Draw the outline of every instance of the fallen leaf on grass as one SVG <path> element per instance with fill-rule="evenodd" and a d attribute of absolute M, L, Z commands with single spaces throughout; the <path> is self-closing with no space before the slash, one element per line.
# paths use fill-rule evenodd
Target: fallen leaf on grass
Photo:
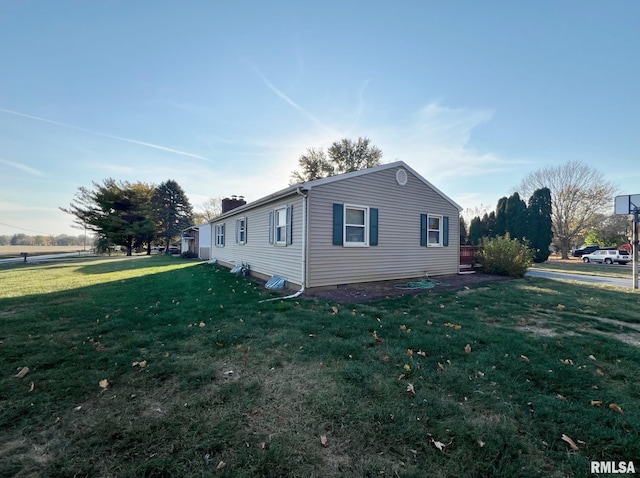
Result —
<path fill-rule="evenodd" d="M 374 330 L 372 334 L 374 338 L 377 343 L 382 343 L 382 339 L 381 339 L 377 336 L 377 332 L 375 331 Z"/>
<path fill-rule="evenodd" d="M 561 304 L 558 304 L 557 307 L 558 310 L 561 311 L 565 309 L 565 305 Z"/>
<path fill-rule="evenodd" d="M 403 368 L 405 368 L 403 369 L 408 372 L 412 369 L 411 368 L 409 364 L 405 364 Z"/>
<path fill-rule="evenodd" d="M 520 358 L 524 361 L 528 363 L 530 362 L 529 358 L 527 356 L 523 355 L 521 355 Z"/>
<path fill-rule="evenodd" d="M 464 349 L 465 351 L 465 353 L 470 354 L 472 350 L 471 346 L 469 345 L 471 344 L 467 344 Z"/>
<path fill-rule="evenodd" d="M 407 329 L 406 325 L 401 325 L 400 328 L 400 330 L 405 330 Z"/>
<path fill-rule="evenodd" d="M 407 391 L 411 396 L 415 396 L 416 394 L 413 384 L 411 384 L 409 383 L 407 387 Z"/>
<path fill-rule="evenodd" d="M 587 357 L 591 360 L 596 361 L 596 359 L 594 355 L 590 355 Z"/>
<path fill-rule="evenodd" d="M 223 461 L 220 461 L 216 468 L 218 470 L 219 470 L 223 469 L 226 465 L 227 464 Z"/>
<path fill-rule="evenodd" d="M 622 408 L 618 405 L 614 403 L 611 403 L 609 406 L 609 408 L 618 413 L 621 413 L 622 415 L 623 411 Z"/>
<path fill-rule="evenodd" d="M 22 379 L 23 378 L 28 374 L 30 370 L 29 368 L 25 366 L 20 369 L 16 375 L 14 375 L 14 378 Z"/>
<path fill-rule="evenodd" d="M 591 400 L 590 404 L 593 406 L 601 407 L 600 406 L 602 405 L 602 401 L 600 400 Z"/>
<path fill-rule="evenodd" d="M 202 328 L 206 327 L 206 323 L 201 321 L 199 324 L 199 327 Z"/>
<path fill-rule="evenodd" d="M 600 376 L 604 376 L 604 371 L 603 373 L 602 369 L 598 368 L 596 371 L 596 375 Z"/>
<path fill-rule="evenodd" d="M 413 355 L 413 349 L 407 349 L 407 355 L 410 357 L 414 356 Z"/>
<path fill-rule="evenodd" d="M 426 352 L 425 352 L 421 350 L 417 351 L 419 352 L 415 352 L 419 355 L 423 357 L 426 357 Z"/>
<path fill-rule="evenodd" d="M 339 311 L 339 310 L 336 306 L 332 306 L 331 310 L 334 315 L 338 313 Z"/>
<path fill-rule="evenodd" d="M 432 438 L 431 437 L 431 441 L 436 448 L 441 451 L 444 451 L 444 449 L 446 446 L 444 443 L 437 441 Z"/>
<path fill-rule="evenodd" d="M 577 451 L 580 449 L 579 448 L 575 442 L 568 436 L 566 434 L 562 434 L 561 439 L 562 440 L 569 444 L 570 448 L 575 451 Z"/>
<path fill-rule="evenodd" d="M 328 443 L 326 435 L 321 435 L 320 438 L 321 445 L 324 447 L 327 447 L 328 445 Z"/>
<path fill-rule="evenodd" d="M 562 362 L 562 363 L 566 365 L 573 365 L 573 361 L 570 359 L 564 359 L 560 361 Z"/>
<path fill-rule="evenodd" d="M 109 381 L 106 379 L 102 379 L 104 380 L 100 380 L 99 385 L 101 388 L 106 389 L 109 385 Z"/>
<path fill-rule="evenodd" d="M 445 371 L 445 368 L 443 364 L 439 362 L 438 363 L 438 369 L 442 371 Z"/>
<path fill-rule="evenodd" d="M 35 387 L 35 383 L 33 382 L 31 382 L 30 385 L 29 392 L 33 392 Z"/>
<path fill-rule="evenodd" d="M 132 367 L 146 368 L 145 367 L 147 366 L 147 362 L 148 361 L 144 360 L 140 362 L 134 362 L 132 363 Z"/>
<path fill-rule="evenodd" d="M 264 450 L 266 447 L 266 442 L 262 441 L 264 442 L 261 442 L 257 444 L 258 448 Z"/>

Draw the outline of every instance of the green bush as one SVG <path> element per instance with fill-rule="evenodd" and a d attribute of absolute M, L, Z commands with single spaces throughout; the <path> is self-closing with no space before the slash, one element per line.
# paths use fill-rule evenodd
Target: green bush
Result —
<path fill-rule="evenodd" d="M 533 251 L 525 244 L 516 239 L 511 239 L 508 233 L 507 235 L 494 238 L 483 238 L 482 243 L 482 248 L 478 255 L 479 260 L 482 266 L 484 272 L 492 274 L 519 277 L 523 277 L 528 268 L 532 265 Z"/>
<path fill-rule="evenodd" d="M 183 258 L 190 259 L 198 258 L 198 254 L 194 252 L 188 251 L 186 251 L 181 253 L 181 257 Z"/>

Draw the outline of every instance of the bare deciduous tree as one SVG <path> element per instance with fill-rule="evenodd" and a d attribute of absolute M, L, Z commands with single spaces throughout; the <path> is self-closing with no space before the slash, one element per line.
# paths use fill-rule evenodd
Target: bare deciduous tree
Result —
<path fill-rule="evenodd" d="M 562 258 L 566 259 L 572 245 L 576 238 L 586 233 L 588 229 L 596 225 L 600 213 L 612 207 L 612 200 L 615 189 L 614 185 L 605 179 L 602 173 L 578 161 L 572 161 L 562 165 L 543 168 L 527 175 L 515 189 L 525 196 L 530 196 L 535 190 L 547 187 L 551 191 L 553 231 L 556 243 L 560 246 Z"/>

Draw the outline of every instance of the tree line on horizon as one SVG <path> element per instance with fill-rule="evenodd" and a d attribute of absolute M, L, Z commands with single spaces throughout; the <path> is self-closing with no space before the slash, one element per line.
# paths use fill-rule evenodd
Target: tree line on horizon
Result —
<path fill-rule="evenodd" d="M 83 247 L 85 244 L 85 234 L 74 236 L 64 234 L 54 235 L 44 235 L 40 234 L 34 235 L 30 235 L 23 233 L 16 233 L 18 234 L 6 235 L 0 235 L 0 246 L 76 246 Z M 87 239 L 87 245 L 93 240 Z"/>

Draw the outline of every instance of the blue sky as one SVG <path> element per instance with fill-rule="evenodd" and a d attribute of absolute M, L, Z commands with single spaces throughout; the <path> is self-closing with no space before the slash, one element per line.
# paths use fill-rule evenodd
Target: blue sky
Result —
<path fill-rule="evenodd" d="M 465 208 L 492 207 L 530 171 L 576 159 L 599 170 L 625 194 L 640 193 L 640 29 L 640 1 L 588 2 L 577 0 L 524 2 L 500 1 L 342 1 L 304 2 L 274 1 L 31 1 L 0 3 L 0 233 L 80 234 L 71 228 L 72 218 L 57 209 L 68 206 L 78 188 L 106 178 L 154 183 L 175 179 L 187 193 L 196 211 L 206 198 L 241 194 L 251 201 L 287 186 L 299 156 L 311 147 L 325 147 L 340 138 L 366 136 L 384 152 L 384 162 L 403 160 Z"/>

